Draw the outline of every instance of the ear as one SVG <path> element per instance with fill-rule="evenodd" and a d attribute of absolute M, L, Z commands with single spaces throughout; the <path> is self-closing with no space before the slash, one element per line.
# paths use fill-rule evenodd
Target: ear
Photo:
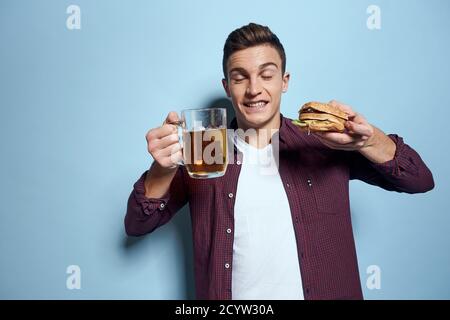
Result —
<path fill-rule="evenodd" d="M 290 74 L 289 72 L 285 72 L 285 73 L 282 80 L 282 91 L 283 93 L 287 92 L 288 88 L 288 86 L 290 78 Z"/>
<path fill-rule="evenodd" d="M 231 96 L 227 80 L 224 78 L 223 77 L 222 82 L 223 86 L 225 91 L 227 95 L 227 97 L 231 98 Z"/>

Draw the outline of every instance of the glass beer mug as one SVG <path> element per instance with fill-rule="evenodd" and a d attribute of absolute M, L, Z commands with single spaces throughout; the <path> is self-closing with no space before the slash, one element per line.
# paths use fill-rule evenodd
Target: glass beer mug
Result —
<path fill-rule="evenodd" d="M 186 109 L 181 111 L 181 121 L 172 124 L 177 125 L 183 154 L 183 160 L 180 164 L 185 166 L 190 177 L 199 179 L 203 179 L 219 177 L 224 175 L 228 164 L 227 145 L 227 129 L 226 108 L 209 108 L 207 109 Z"/>

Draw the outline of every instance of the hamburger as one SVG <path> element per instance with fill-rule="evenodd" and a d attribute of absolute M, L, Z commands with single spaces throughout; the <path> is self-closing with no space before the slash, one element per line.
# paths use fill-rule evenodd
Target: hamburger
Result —
<path fill-rule="evenodd" d="M 301 129 L 308 132 L 345 132 L 345 122 L 348 121 L 348 115 L 338 108 L 326 103 L 314 102 L 309 102 L 304 104 L 299 111 L 299 119 L 291 121 Z"/>

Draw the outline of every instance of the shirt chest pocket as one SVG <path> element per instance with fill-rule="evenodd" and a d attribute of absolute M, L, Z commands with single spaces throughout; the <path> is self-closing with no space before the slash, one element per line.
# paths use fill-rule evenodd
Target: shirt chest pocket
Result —
<path fill-rule="evenodd" d="M 306 186 L 309 190 L 309 193 L 312 198 L 317 213 L 322 214 L 341 215 L 348 211 L 349 206 L 348 177 L 345 171 L 338 167 L 331 167 L 318 170 L 309 175 L 306 180 Z"/>

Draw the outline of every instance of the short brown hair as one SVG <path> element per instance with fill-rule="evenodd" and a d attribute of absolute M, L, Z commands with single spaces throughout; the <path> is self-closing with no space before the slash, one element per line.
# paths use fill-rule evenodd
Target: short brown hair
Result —
<path fill-rule="evenodd" d="M 286 69 L 286 57 L 284 48 L 277 36 L 266 26 L 258 25 L 260 24 L 250 23 L 230 33 L 225 43 L 223 51 L 223 72 L 226 80 L 228 79 L 227 72 L 227 63 L 230 56 L 237 51 L 260 45 L 266 44 L 276 49 L 280 56 L 282 61 L 282 74 L 284 74 Z"/>

